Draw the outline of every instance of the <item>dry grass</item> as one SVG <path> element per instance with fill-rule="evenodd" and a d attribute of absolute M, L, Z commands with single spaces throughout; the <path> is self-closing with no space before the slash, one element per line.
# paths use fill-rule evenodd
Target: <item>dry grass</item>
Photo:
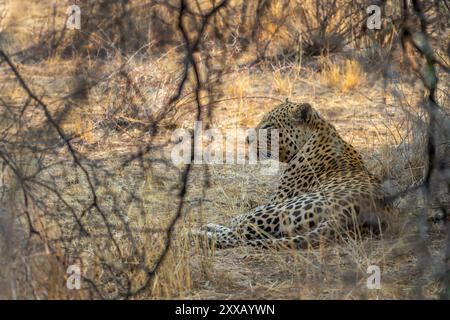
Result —
<path fill-rule="evenodd" d="M 321 77 L 323 83 L 333 88 L 339 92 L 346 93 L 358 88 L 364 87 L 366 80 L 366 76 L 360 64 L 357 60 L 353 59 L 345 60 L 344 64 L 339 64 L 331 62 L 329 58 L 323 57 L 321 62 L 322 68 Z"/>

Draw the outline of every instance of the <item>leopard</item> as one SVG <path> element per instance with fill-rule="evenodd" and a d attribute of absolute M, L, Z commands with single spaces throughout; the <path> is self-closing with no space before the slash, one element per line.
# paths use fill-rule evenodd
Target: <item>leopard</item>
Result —
<path fill-rule="evenodd" d="M 201 227 L 198 231 L 206 240 L 206 242 L 219 248 L 227 248 L 245 245 L 256 247 L 305 247 L 322 242 L 331 242 L 348 235 L 362 235 L 367 231 L 376 233 L 385 230 L 387 217 L 391 211 L 380 179 L 368 170 L 361 156 L 354 147 L 343 139 L 333 124 L 328 121 L 309 103 L 286 100 L 265 114 L 255 130 L 267 130 L 268 134 L 265 143 L 266 159 L 271 156 L 267 150 L 271 150 L 272 130 L 278 134 L 278 161 L 284 163 L 284 168 L 281 174 L 279 184 L 266 203 L 235 217 L 226 225 L 209 223 Z M 247 143 L 253 142 L 248 136 Z"/>

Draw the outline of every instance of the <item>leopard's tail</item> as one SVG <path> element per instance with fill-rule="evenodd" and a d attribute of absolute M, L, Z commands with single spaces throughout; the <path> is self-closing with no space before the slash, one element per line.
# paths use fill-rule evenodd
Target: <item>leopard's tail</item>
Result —
<path fill-rule="evenodd" d="M 323 222 L 318 224 L 315 228 L 308 231 L 300 235 L 284 236 L 279 238 L 267 236 L 268 237 L 258 237 L 247 239 L 239 236 L 231 229 L 224 227 L 217 232 L 213 232 L 209 231 L 205 232 L 199 232 L 196 234 L 204 237 L 209 244 L 219 248 L 229 248 L 244 245 L 265 248 L 304 248 L 310 245 L 315 245 L 323 239 L 327 238 L 326 234 L 329 232 L 329 226 L 327 222 Z"/>

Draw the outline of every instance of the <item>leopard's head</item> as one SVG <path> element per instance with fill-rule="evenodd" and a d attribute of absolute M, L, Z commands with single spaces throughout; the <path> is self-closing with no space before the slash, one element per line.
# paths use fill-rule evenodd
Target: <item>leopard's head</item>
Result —
<path fill-rule="evenodd" d="M 301 148 L 308 140 L 313 132 L 316 128 L 316 124 L 322 122 L 319 114 L 309 103 L 295 103 L 287 101 L 277 106 L 265 116 L 255 128 L 259 138 L 257 146 L 258 154 L 264 157 L 274 156 L 271 154 L 272 146 L 272 135 L 277 136 L 278 138 L 279 161 L 284 162 L 289 162 L 295 154 L 299 152 Z M 260 130 L 267 130 L 265 135 L 261 135 Z M 249 142 L 253 142 L 251 139 Z"/>

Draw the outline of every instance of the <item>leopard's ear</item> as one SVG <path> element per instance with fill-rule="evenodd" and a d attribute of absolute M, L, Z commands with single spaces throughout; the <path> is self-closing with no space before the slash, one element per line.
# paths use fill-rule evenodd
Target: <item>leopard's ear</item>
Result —
<path fill-rule="evenodd" d="M 312 106 L 308 103 L 304 103 L 296 105 L 292 111 L 292 115 L 294 120 L 299 123 L 303 123 L 308 122 L 311 116 L 312 110 Z"/>

